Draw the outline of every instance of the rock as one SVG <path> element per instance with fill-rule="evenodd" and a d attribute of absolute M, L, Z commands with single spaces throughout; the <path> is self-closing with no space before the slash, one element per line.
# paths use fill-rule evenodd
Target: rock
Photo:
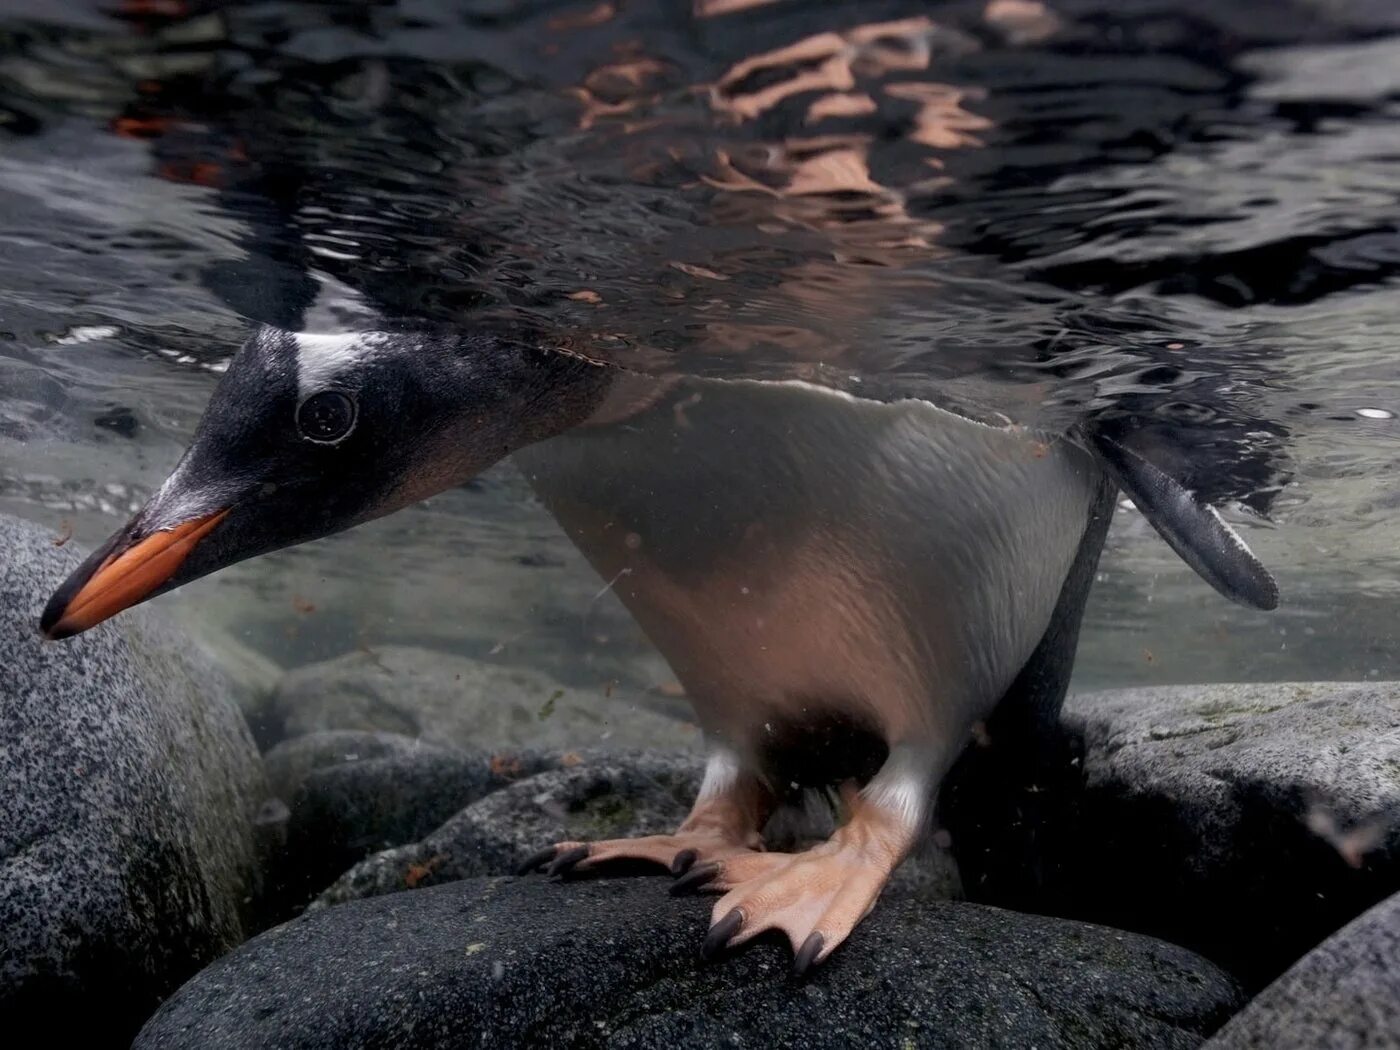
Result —
<path fill-rule="evenodd" d="M 267 933 L 205 970 L 163 1006 L 137 1037 L 136 1050 L 381 1047 L 385 1048 L 742 1046 L 791 1048 L 888 1047 L 1188 1048 L 1196 1046 L 1238 1006 L 1238 988 L 1224 972 L 1184 949 L 1140 936 L 1083 924 L 958 903 L 885 898 L 849 941 L 806 984 L 793 984 L 787 945 L 765 939 L 714 964 L 700 963 L 697 953 L 713 902 L 707 898 L 669 898 L 662 878 L 554 882 L 536 879 L 480 879 L 360 901 L 309 914 Z"/>
<path fill-rule="evenodd" d="M 283 919 L 310 900 L 349 867 L 371 853 L 422 839 L 467 805 L 492 792 L 541 771 L 559 766 L 562 757 L 534 752 L 461 752 L 422 744 L 394 734 L 335 731 L 296 738 L 277 746 L 265 758 L 269 780 L 285 801 L 285 846 L 274 855 L 264 911 L 265 919 Z"/>
<path fill-rule="evenodd" d="M 280 683 L 272 703 L 284 737 L 335 729 L 390 731 L 434 744 L 454 747 L 572 749 L 600 746 L 611 748 L 699 748 L 699 729 L 639 706 L 633 700 L 589 690 L 568 689 L 544 672 L 495 664 L 413 647 L 387 646 L 370 652 L 359 651 L 292 671 Z"/>
<path fill-rule="evenodd" d="M 258 754 L 222 675 L 201 660 L 183 637 L 146 610 L 137 610 L 88 634 L 60 644 L 41 641 L 36 620 L 49 595 L 81 560 L 71 545 L 57 549 L 48 530 L 0 515 L 0 703 L 0 995 L 0 1017 L 11 1030 L 37 1024 L 49 1041 L 63 1042 L 99 1018 L 105 1039 L 124 1042 L 161 999 L 190 974 L 244 939 L 245 900 L 257 885 L 253 817 L 264 794 Z"/>
<path fill-rule="evenodd" d="M 530 855 L 557 841 L 598 839 L 671 832 L 686 817 L 699 785 L 703 766 L 698 758 L 672 755 L 571 753 L 564 756 L 565 767 L 526 778 L 476 801 L 417 842 L 379 853 L 357 864 L 320 895 L 314 907 L 476 876 L 510 874 Z"/>
<path fill-rule="evenodd" d="M 289 804 L 294 801 L 307 777 L 319 769 L 383 758 L 417 754 L 423 752 L 435 754 L 453 754 L 451 750 L 425 744 L 419 740 L 394 733 L 357 730 L 331 730 L 295 737 L 275 745 L 264 756 L 263 760 L 269 794 Z"/>
<path fill-rule="evenodd" d="M 1252 1001 L 1207 1044 L 1212 1050 L 1393 1050 L 1400 1047 L 1400 894 L 1376 906 L 1319 945 Z"/>
<path fill-rule="evenodd" d="M 188 624 L 195 642 L 214 664 L 224 671 L 233 688 L 233 698 L 247 721 L 255 739 L 263 747 L 273 742 L 270 738 L 275 728 L 270 709 L 276 685 L 285 674 L 285 670 L 271 659 L 221 628 L 202 620 Z"/>
<path fill-rule="evenodd" d="M 1060 808 L 1051 828 L 1040 835 L 1042 884 L 1024 885 L 1024 865 L 976 857 L 977 875 L 963 866 L 969 896 L 993 903 L 1011 903 L 1171 938 L 1221 963 L 1255 989 L 1268 982 L 1318 941 L 1400 886 L 1400 685 L 1326 683 L 1144 688 L 1071 697 L 1065 723 L 1083 738 L 1083 770 L 1075 775 L 1079 793 Z"/>

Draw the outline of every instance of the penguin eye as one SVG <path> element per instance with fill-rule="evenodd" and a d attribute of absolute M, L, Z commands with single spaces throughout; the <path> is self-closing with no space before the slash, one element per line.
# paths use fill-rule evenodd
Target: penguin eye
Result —
<path fill-rule="evenodd" d="M 297 409 L 296 418 L 298 429 L 303 437 L 313 442 L 333 444 L 347 436 L 353 428 L 356 420 L 356 403 L 343 392 L 331 390 L 316 393 L 305 399 Z"/>

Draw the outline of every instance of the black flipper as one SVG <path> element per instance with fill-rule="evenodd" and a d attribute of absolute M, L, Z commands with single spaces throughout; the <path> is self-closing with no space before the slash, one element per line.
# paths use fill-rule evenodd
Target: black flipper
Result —
<path fill-rule="evenodd" d="M 1275 609 L 1279 600 L 1278 588 L 1271 574 L 1211 505 L 1206 503 L 1128 444 L 1126 439 L 1100 429 L 1086 429 L 1085 437 L 1115 482 L 1130 497 L 1159 534 L 1204 580 L 1226 597 L 1242 605 L 1265 610 Z"/>

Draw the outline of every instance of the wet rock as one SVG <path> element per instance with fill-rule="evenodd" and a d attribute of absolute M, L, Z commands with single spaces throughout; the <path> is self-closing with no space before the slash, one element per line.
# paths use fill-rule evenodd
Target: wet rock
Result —
<path fill-rule="evenodd" d="M 331 730 L 295 737 L 277 744 L 264 755 L 263 759 L 269 793 L 289 804 L 295 800 L 303 784 L 312 773 L 320 769 L 383 758 L 425 753 L 450 755 L 451 750 L 426 744 L 419 740 L 394 733 L 357 730 Z"/>
<path fill-rule="evenodd" d="M 1065 721 L 1082 739 L 1082 770 L 1073 770 L 1078 792 L 1059 806 L 1050 828 L 1040 835 L 1040 883 L 1027 884 L 1024 865 L 998 864 L 997 856 L 962 857 L 967 891 L 976 899 L 1051 911 L 1172 938 L 1216 960 L 1254 987 L 1261 987 L 1324 937 L 1400 886 L 1400 686 L 1393 684 L 1283 684 L 1131 689 L 1070 698 Z"/>
<path fill-rule="evenodd" d="M 701 760 L 683 755 L 567 753 L 560 760 L 562 768 L 528 777 L 492 793 L 462 809 L 430 834 L 407 845 L 377 853 L 354 866 L 322 893 L 313 907 L 472 877 L 513 873 L 528 856 L 557 841 L 600 839 L 670 832 L 684 820 L 701 780 Z"/>
<path fill-rule="evenodd" d="M 363 1045 L 389 1048 L 746 1046 L 783 1048 L 894 1047 L 1184 1048 L 1197 1046 L 1238 1004 L 1238 988 L 1224 972 L 1180 947 L 1100 927 L 958 903 L 885 899 L 848 942 L 804 985 L 790 980 L 790 950 L 767 939 L 716 963 L 700 963 L 697 952 L 713 901 L 705 898 L 670 898 L 661 878 L 568 881 L 481 879 L 361 901 L 313 913 L 266 933 L 204 971 L 161 1008 L 136 1041 L 138 1050 L 275 1046 L 305 1050 Z"/>
<path fill-rule="evenodd" d="M 264 748 L 275 742 L 273 735 L 276 729 L 271 710 L 271 703 L 276 686 L 285 673 L 285 668 L 225 630 L 206 621 L 190 625 L 194 640 L 214 664 L 224 671 L 233 686 L 233 698 L 247 721 L 255 739 Z"/>
<path fill-rule="evenodd" d="M 604 692 L 566 688 L 544 672 L 483 662 L 436 651 L 390 645 L 371 651 L 359 651 L 290 672 L 279 685 L 272 703 L 283 737 L 334 729 L 390 731 L 442 746 L 497 748 L 522 747 L 569 749 L 603 746 L 611 748 L 699 748 L 699 729 L 637 705 L 635 698 L 607 697 Z"/>
<path fill-rule="evenodd" d="M 1211 1050 L 1387 1050 L 1400 1047 L 1400 896 L 1393 896 L 1367 912 L 1315 948 L 1252 1001 L 1208 1043 Z"/>
<path fill-rule="evenodd" d="M 531 752 L 465 752 L 429 746 L 395 734 L 337 731 L 301 737 L 282 743 L 266 756 L 269 782 L 286 802 L 285 845 L 274 856 L 264 915 L 279 920 L 307 902 L 345 870 L 371 853 L 422 839 L 463 808 L 486 795 L 560 763 L 560 756 Z"/>
<path fill-rule="evenodd" d="M 229 696 L 228 682 L 155 614 L 140 609 L 79 638 L 59 644 L 42 642 L 36 628 L 41 605 L 82 558 L 71 546 L 56 548 L 48 531 L 13 518 L 0 520 L 0 740 L 0 1017 L 7 1029 L 38 1024 L 48 1040 L 62 1042 L 99 1018 L 104 1041 L 124 1042 L 159 1001 L 195 970 L 244 939 L 245 903 L 256 884 L 256 846 L 252 820 L 264 793 L 254 742 Z"/>

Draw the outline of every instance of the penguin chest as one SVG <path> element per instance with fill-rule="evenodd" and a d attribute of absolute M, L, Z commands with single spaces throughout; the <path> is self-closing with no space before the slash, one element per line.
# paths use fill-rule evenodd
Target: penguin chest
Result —
<path fill-rule="evenodd" d="M 823 738 L 896 740 L 957 734 L 995 703 L 1043 633 L 1084 526 L 1094 477 L 1089 459 L 1065 447 L 1048 456 L 1038 444 L 922 405 L 891 406 L 854 400 L 797 384 L 696 382 L 626 422 L 573 432 L 527 450 L 519 464 L 568 534 L 625 603 L 677 673 L 706 731 L 750 752 L 817 748 Z"/>

